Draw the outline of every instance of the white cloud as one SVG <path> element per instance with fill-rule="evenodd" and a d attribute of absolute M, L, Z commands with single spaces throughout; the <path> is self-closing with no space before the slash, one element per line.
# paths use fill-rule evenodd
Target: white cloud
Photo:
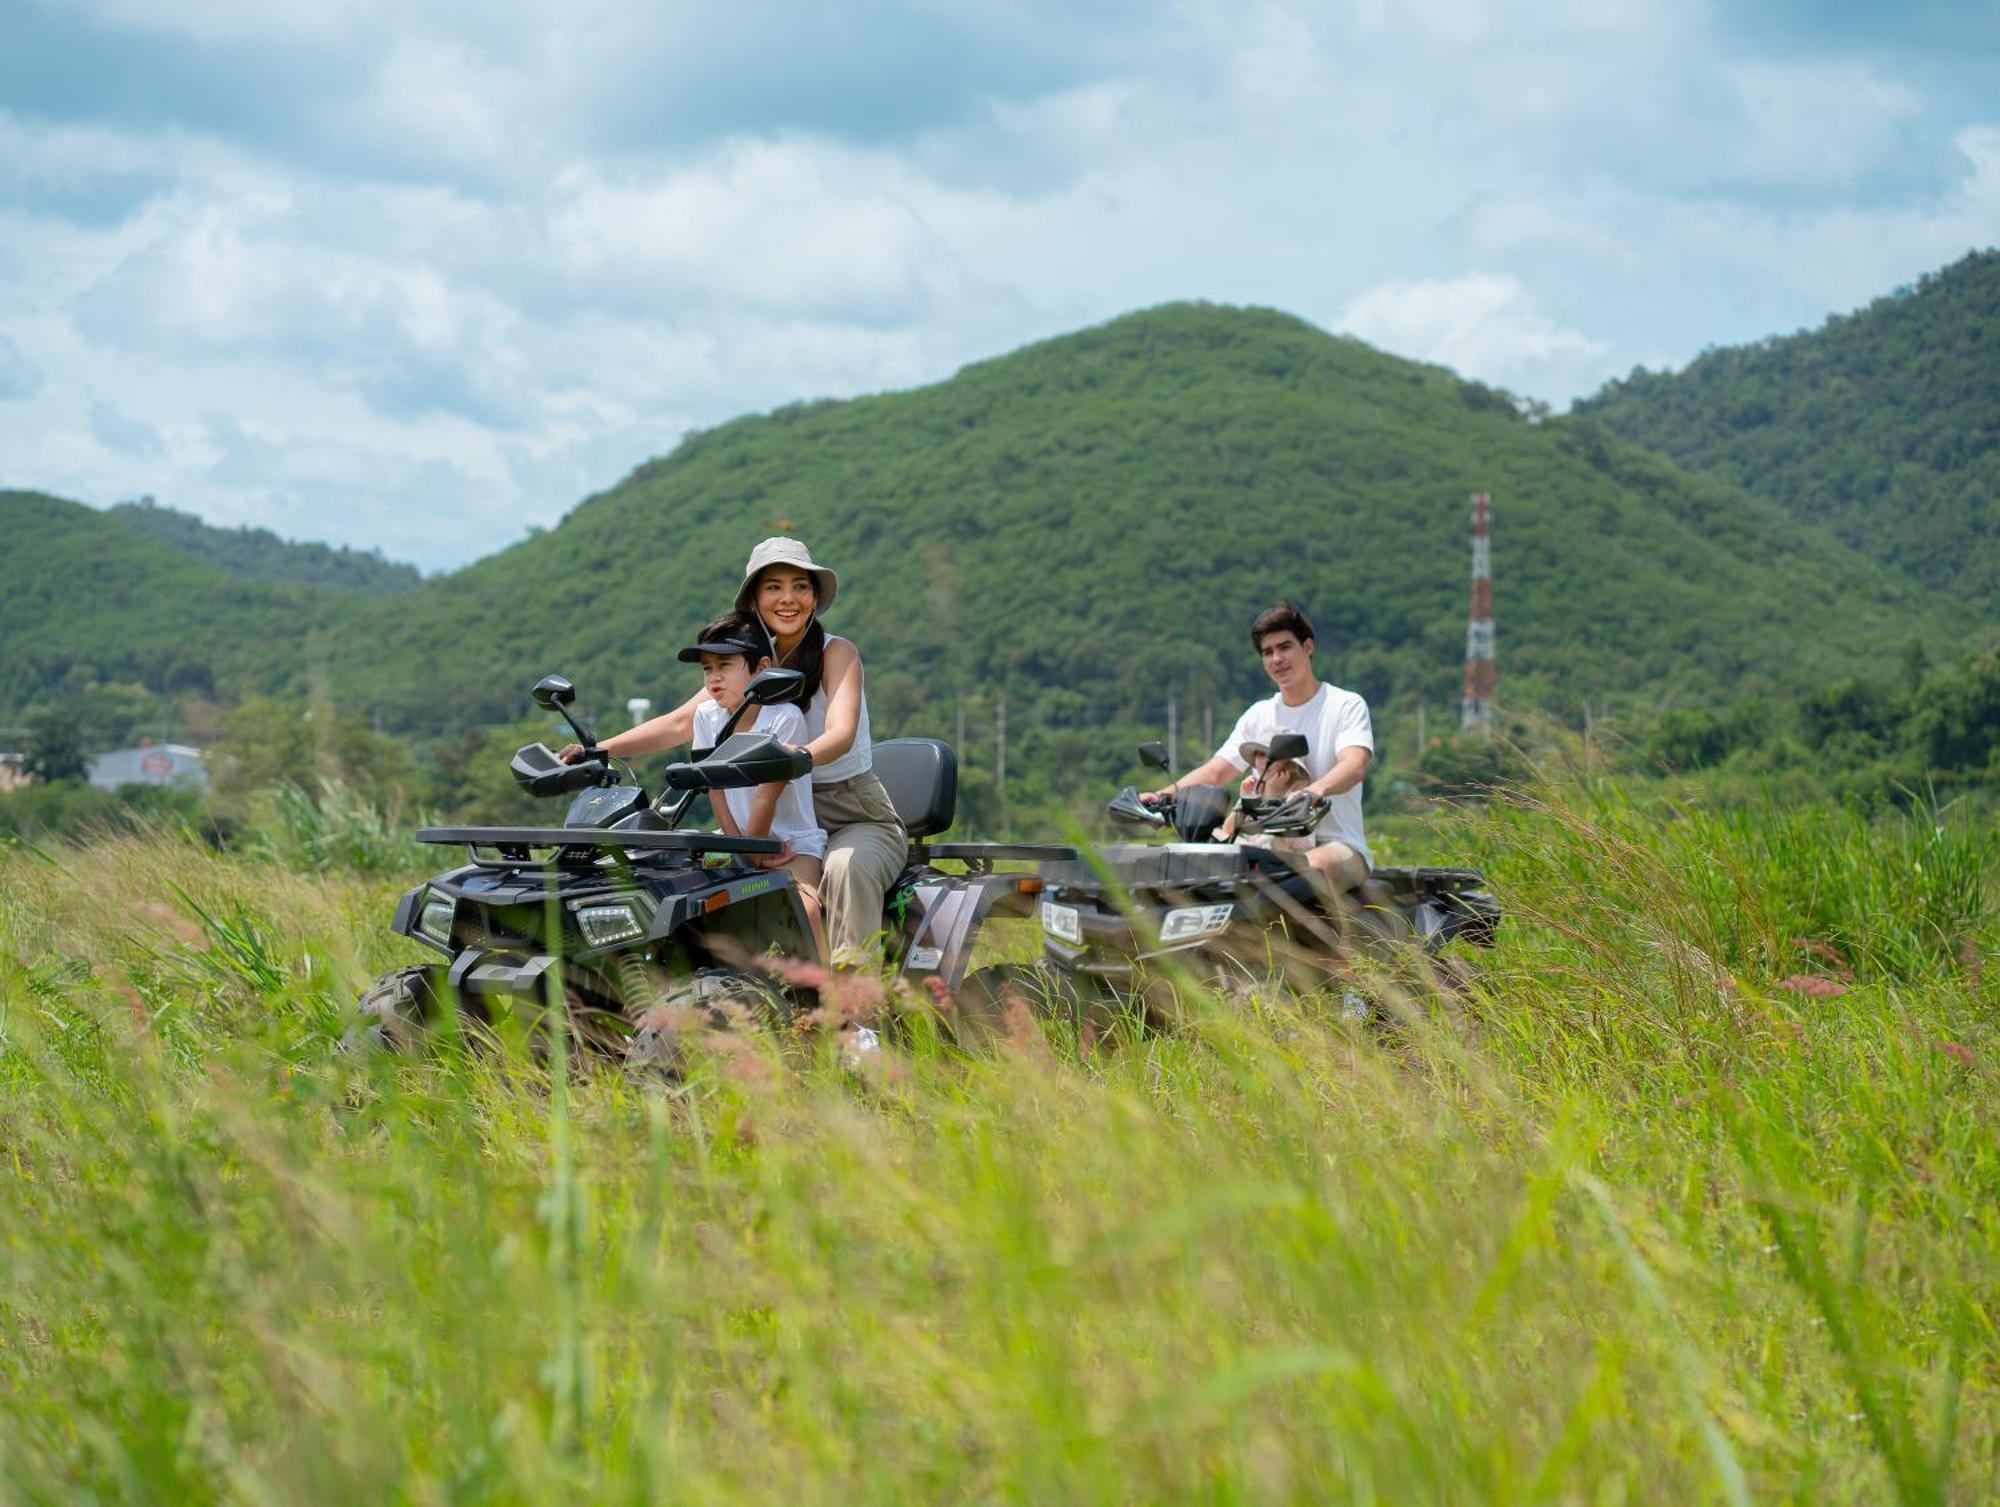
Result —
<path fill-rule="evenodd" d="M 41 370 L 14 341 L 0 332 L 0 401 L 27 398 L 41 389 L 45 377 Z"/>
<path fill-rule="evenodd" d="M 1729 71 L 1744 125 L 1733 167 L 1741 179 L 1792 194 L 1850 184 L 1894 166 L 1909 146 L 1907 131 L 1923 107 L 1914 91 L 1887 78 L 1872 67 L 1852 62 L 1758 63 L 1738 66 Z"/>
<path fill-rule="evenodd" d="M 1955 133 L 1948 154 L 1958 171 L 1942 193 L 1910 202 L 1867 208 L 1841 205 L 1813 212 L 1748 217 L 1711 203 L 1675 204 L 1663 216 L 1666 235 L 1690 252 L 1729 260 L 1737 269 L 1755 269 L 1769 279 L 1795 287 L 1828 313 L 1852 308 L 1975 250 L 2000 245 L 2000 123 L 1975 123 Z"/>
<path fill-rule="evenodd" d="M 1465 231 L 1468 247 L 1482 258 L 1524 253 L 1545 256 L 1552 254 L 1585 258 L 1626 276 L 1640 269 L 1640 253 L 1611 218 L 1526 196 L 1503 195 L 1475 204 L 1466 218 Z"/>
<path fill-rule="evenodd" d="M 1559 326 L 1539 309 L 1529 292 L 1513 276 L 1476 272 L 1452 279 L 1387 282 L 1369 290 L 1343 308 L 1334 327 L 1393 353 L 1452 367 L 1460 373 L 1531 394 L 1547 391 L 1549 376 L 1587 371 L 1602 375 L 1611 344 Z"/>
<path fill-rule="evenodd" d="M 486 553 L 701 426 L 789 400 L 917 384 L 1024 342 L 1165 299 L 1197 297 L 1318 312 L 1373 343 L 1541 397 L 1562 399 L 1643 358 L 1651 364 L 1817 319 L 2000 238 L 2000 127 L 1945 107 L 1892 55 L 1738 41 L 1721 9 L 1666 0 L 1573 0 L 1526 10 L 1494 0 L 1215 1 L 1026 10 L 885 0 L 792 14 L 760 1 L 650 9 L 596 0 L 557 10 L 516 0 L 410 8 L 352 0 L 287 11 L 242 0 L 82 0 L 63 14 L 147 46 L 145 71 L 92 92 L 92 57 L 77 58 L 77 84 L 0 112 L 0 479 L 104 501 L 143 491 L 214 517 L 383 547 L 435 567 Z"/>
<path fill-rule="evenodd" d="M 930 313 L 932 285 L 953 275 L 950 251 L 933 234 L 922 213 L 923 200 L 938 196 L 937 187 L 893 159 L 798 140 L 732 142 L 710 159 L 660 173 L 613 178 L 593 168 L 577 168 L 558 183 L 551 208 L 551 247 L 566 277 L 601 287 L 608 280 L 624 294 L 648 304 L 711 304 L 755 307 L 787 318 L 804 315 L 867 323 L 904 323 Z"/>

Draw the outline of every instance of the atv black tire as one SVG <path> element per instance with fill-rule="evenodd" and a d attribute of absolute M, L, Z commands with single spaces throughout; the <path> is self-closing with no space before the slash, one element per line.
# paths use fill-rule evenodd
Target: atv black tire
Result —
<path fill-rule="evenodd" d="M 438 1005 L 437 968 L 428 964 L 397 968 L 379 977 L 360 994 L 357 1007 L 360 1019 L 349 1040 L 354 1044 L 382 1048 L 407 1053 L 419 1049 L 428 1033 Z"/>
<path fill-rule="evenodd" d="M 632 1014 L 632 1033 L 624 1046 L 624 1062 L 630 1072 L 678 1077 L 685 1068 L 687 1043 L 704 1036 L 781 1026 L 791 1012 L 781 992 L 767 982 L 734 969 L 710 967 L 663 985 L 655 1002 Z"/>
<path fill-rule="evenodd" d="M 1079 979 L 1044 962 L 1025 964 L 996 964 L 969 973 L 956 994 L 956 1037 L 961 1046 L 977 1048 L 1009 1033 L 1007 1015 L 1017 999 L 1036 1017 L 1066 1027 L 1079 1043 L 1100 1038 L 1112 1027 L 1107 994 L 1094 980 Z"/>

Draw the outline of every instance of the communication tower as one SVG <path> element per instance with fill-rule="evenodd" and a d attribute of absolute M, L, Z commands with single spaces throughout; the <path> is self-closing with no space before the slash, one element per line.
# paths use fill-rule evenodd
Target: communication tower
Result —
<path fill-rule="evenodd" d="M 1468 622 L 1464 695 L 1460 730 L 1491 736 L 1493 725 L 1492 698 L 1497 682 L 1491 576 L 1490 535 L 1491 513 L 1489 495 L 1483 492 L 1472 496 L 1473 547 L 1470 612 Z"/>

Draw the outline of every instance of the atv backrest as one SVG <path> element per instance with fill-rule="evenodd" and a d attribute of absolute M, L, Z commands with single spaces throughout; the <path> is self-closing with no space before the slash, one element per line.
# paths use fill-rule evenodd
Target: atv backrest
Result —
<path fill-rule="evenodd" d="M 949 744 L 936 738 L 904 737 L 873 743 L 873 769 L 886 789 L 893 806 L 914 840 L 948 831 L 955 817 L 956 789 L 956 756 Z"/>

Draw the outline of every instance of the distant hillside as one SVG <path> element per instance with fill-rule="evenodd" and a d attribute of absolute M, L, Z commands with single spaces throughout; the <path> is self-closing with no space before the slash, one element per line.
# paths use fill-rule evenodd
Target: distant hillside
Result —
<path fill-rule="evenodd" d="M 1501 667 L 1507 699 L 1572 712 L 1586 695 L 1720 701 L 1764 690 L 1818 684 L 1855 666 L 1886 666 L 1913 634 L 1941 631 L 1913 585 L 1731 486 L 1688 476 L 1587 423 L 1527 423 L 1501 394 L 1269 311 L 1177 305 L 1138 314 L 989 361 L 922 391 L 795 406 L 697 435 L 542 534 L 394 601 L 362 603 L 329 642 L 339 685 L 399 726 L 515 714 L 535 673 L 561 668 L 606 712 L 630 694 L 676 698 L 695 683 L 673 654 L 707 613 L 727 603 L 749 545 L 785 525 L 841 570 L 845 584 L 830 621 L 865 645 L 879 721 L 894 729 L 950 727 L 958 697 L 1008 698 L 1015 737 L 1066 728 L 1063 758 L 1082 757 L 1107 721 L 1158 720 L 1171 694 L 1191 729 L 1209 706 L 1228 717 L 1263 685 L 1244 627 L 1275 596 L 1298 598 L 1321 624 L 1322 672 L 1383 702 L 1455 704 L 1462 660 L 1471 491 L 1493 493 Z"/>
<path fill-rule="evenodd" d="M 1708 353 L 1679 374 L 1639 372 L 1575 406 L 1575 413 L 1686 466 L 1727 480 L 1778 503 L 1799 519 L 1827 525 L 1848 543 L 1959 599 L 1961 605 L 1988 617 L 2000 606 L 2000 250 L 1980 252 L 1854 314 L 1831 319 L 1818 330 Z"/>
<path fill-rule="evenodd" d="M 14 709 L 36 700 L 58 700 L 98 681 L 138 684 L 156 692 L 239 695 L 252 691 L 297 688 L 309 632 L 324 624 L 334 594 L 239 579 L 96 509 L 37 493 L 0 491 L 0 708 Z"/>
<path fill-rule="evenodd" d="M 246 527 L 227 529 L 210 526 L 195 516 L 144 499 L 110 508 L 109 516 L 235 576 L 274 583 L 316 586 L 362 593 L 382 594 L 405 590 L 418 584 L 422 576 L 415 566 L 384 559 L 379 553 L 317 543 L 288 541 L 267 529 Z"/>
<path fill-rule="evenodd" d="M 788 526 L 843 574 L 831 625 L 865 646 L 878 732 L 951 730 L 961 701 L 984 760 L 997 698 L 1008 698 L 1011 766 L 1068 780 L 1124 766 L 1132 727 L 1159 727 L 1168 697 L 1178 698 L 1190 749 L 1211 710 L 1221 725 L 1265 686 L 1244 634 L 1250 617 L 1281 594 L 1303 602 L 1320 626 L 1322 674 L 1366 692 L 1390 721 L 1422 697 L 1437 714 L 1457 701 L 1467 589 L 1469 493 L 1491 491 L 1503 694 L 1508 704 L 1573 714 L 1584 698 L 1721 703 L 1893 666 L 1910 638 L 1949 632 L 1914 584 L 1729 485 L 1688 475 L 1584 421 L 1526 422 L 1504 395 L 1268 311 L 1172 305 L 988 360 L 925 390 L 786 408 L 697 435 L 545 531 L 466 569 L 384 597 L 240 581 L 90 509 L 15 493 L 0 598 L 0 697 L 53 688 L 91 664 L 155 683 L 206 673 L 220 696 L 312 684 L 388 728 L 429 734 L 518 717 L 533 677 L 554 668 L 574 676 L 590 711 L 614 727 L 628 695 L 674 700 L 696 684 L 674 654 L 706 615 L 728 603 L 750 544 Z"/>

